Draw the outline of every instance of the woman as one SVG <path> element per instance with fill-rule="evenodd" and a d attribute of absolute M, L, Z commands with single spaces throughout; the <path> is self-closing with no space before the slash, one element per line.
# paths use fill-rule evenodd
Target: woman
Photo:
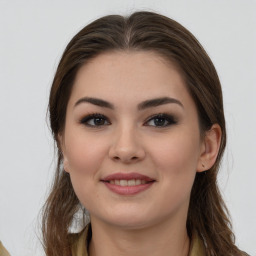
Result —
<path fill-rule="evenodd" d="M 44 209 L 43 222 L 43 232 L 46 256 L 123 255 L 191 255 L 224 256 L 245 255 L 235 245 L 227 210 L 219 191 L 216 178 L 226 142 L 226 135 L 221 88 L 217 73 L 208 55 L 193 35 L 178 23 L 166 17 L 151 12 L 136 12 L 129 17 L 115 16 L 107 16 L 97 20 L 82 29 L 69 43 L 59 63 L 51 89 L 49 107 L 51 127 L 58 149 L 58 162 L 54 183 Z M 77 211 L 84 207 L 90 216 L 90 222 L 79 234 L 69 234 L 69 229 Z"/>

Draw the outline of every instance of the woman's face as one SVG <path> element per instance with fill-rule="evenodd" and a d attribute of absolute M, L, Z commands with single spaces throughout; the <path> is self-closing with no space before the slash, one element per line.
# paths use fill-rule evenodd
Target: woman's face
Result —
<path fill-rule="evenodd" d="M 196 106 L 186 88 L 183 80 L 177 68 L 153 52 L 140 52 L 114 52 L 103 54 L 93 59 L 79 70 L 76 78 L 68 105 L 64 132 L 60 136 L 64 158 L 64 168 L 70 175 L 75 192 L 81 202 L 90 213 L 92 221 L 128 228 L 146 227 L 172 220 L 185 222 L 189 203 L 190 193 L 198 166 L 202 164 L 200 157 L 204 148 L 203 143 L 200 138 L 199 124 Z"/>

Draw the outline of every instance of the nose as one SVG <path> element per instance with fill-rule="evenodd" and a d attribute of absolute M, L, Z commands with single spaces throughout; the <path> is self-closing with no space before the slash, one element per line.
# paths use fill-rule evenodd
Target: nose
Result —
<path fill-rule="evenodd" d="M 122 162 L 127 164 L 132 163 L 134 163 L 143 160 L 145 157 L 145 151 L 142 144 L 140 136 L 135 130 L 135 128 L 125 128 L 121 129 L 117 130 L 119 131 L 115 131 L 115 135 L 113 136 L 113 140 L 111 146 L 109 150 L 109 156 L 112 160 Z"/>

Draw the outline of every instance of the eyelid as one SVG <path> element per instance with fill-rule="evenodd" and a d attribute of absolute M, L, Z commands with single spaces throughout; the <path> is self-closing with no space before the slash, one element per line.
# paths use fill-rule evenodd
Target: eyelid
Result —
<path fill-rule="evenodd" d="M 155 118 L 165 118 L 169 123 L 167 125 L 161 126 L 154 126 L 152 127 L 160 128 L 164 128 L 177 123 L 177 120 L 175 116 L 171 114 L 165 113 L 159 113 L 152 115 L 149 117 L 147 119 L 144 123 L 145 126 L 153 126 L 151 125 L 147 125 L 147 123 Z"/>
<path fill-rule="evenodd" d="M 177 123 L 177 118 L 173 115 L 168 113 L 164 113 L 162 112 L 160 113 L 154 114 L 150 116 L 144 121 L 143 125 L 145 126 L 149 126 L 158 128 L 162 128 L 167 127 L 171 125 L 173 125 Z M 98 113 L 92 113 L 88 114 L 79 119 L 79 123 L 88 127 L 97 128 L 99 128 L 107 125 L 111 125 L 111 123 L 108 117 L 107 118 L 104 114 Z M 148 123 L 154 119 L 156 119 L 157 118 L 161 119 L 159 118 L 165 119 L 168 123 L 164 125 L 149 125 Z M 107 123 L 96 125 L 92 125 L 88 123 L 90 120 L 98 118 L 104 119 L 105 123 L 106 121 Z"/>
<path fill-rule="evenodd" d="M 82 117 L 79 121 L 79 123 L 80 123 L 88 127 L 97 128 L 99 128 L 103 126 L 110 125 L 111 123 L 108 118 L 104 115 L 99 113 L 90 113 L 92 114 L 87 114 L 87 115 Z M 100 125 L 96 126 L 98 125 L 91 125 L 87 123 L 90 120 L 95 118 L 101 118 L 105 120 L 106 122 L 107 120 L 107 124 Z"/>

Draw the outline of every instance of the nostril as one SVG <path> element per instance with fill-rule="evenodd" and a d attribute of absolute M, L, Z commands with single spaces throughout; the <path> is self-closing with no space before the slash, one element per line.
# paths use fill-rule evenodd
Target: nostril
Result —
<path fill-rule="evenodd" d="M 117 161 L 123 160 L 124 161 L 134 161 L 139 159 L 140 158 L 136 156 L 130 157 L 124 157 L 114 156 L 113 159 Z"/>
<path fill-rule="evenodd" d="M 109 151 L 109 157 L 114 161 L 132 162 L 136 162 L 143 159 L 145 155 L 145 153 L 143 149 L 142 148 L 132 147 L 122 147 L 112 146 Z"/>

